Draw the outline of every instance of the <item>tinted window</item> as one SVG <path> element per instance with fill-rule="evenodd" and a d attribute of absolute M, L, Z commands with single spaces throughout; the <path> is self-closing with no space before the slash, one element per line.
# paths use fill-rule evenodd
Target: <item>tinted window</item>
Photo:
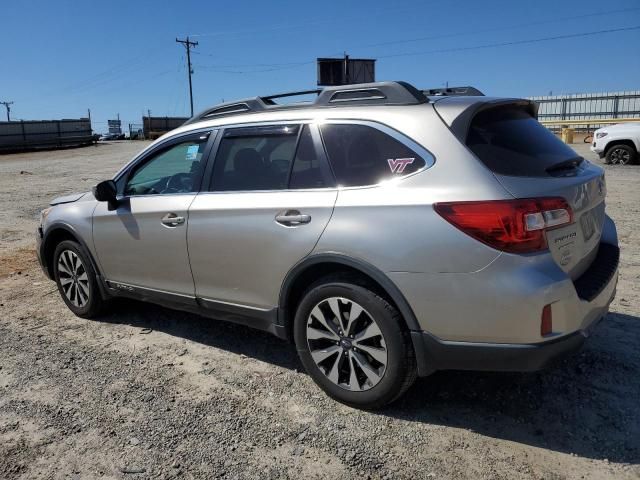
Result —
<path fill-rule="evenodd" d="M 228 129 L 222 140 L 215 160 L 212 189 L 218 191 L 271 190 L 286 189 L 290 170 L 295 153 L 298 136 L 299 126 L 288 126 Z"/>
<path fill-rule="evenodd" d="M 134 171 L 129 177 L 124 189 L 124 194 L 129 196 L 157 194 L 180 193 L 186 193 L 193 192 L 197 189 L 203 169 L 203 154 L 207 141 L 208 136 L 204 134 L 201 138 L 182 142 L 171 146 L 153 155 Z"/>
<path fill-rule="evenodd" d="M 483 111 L 476 115 L 472 121 L 467 138 L 467 145 L 474 153 L 489 169 L 498 174 L 518 176 L 548 176 L 547 170 L 556 165 L 575 159 L 577 155 L 573 150 L 559 140 L 556 136 L 543 126 L 525 110 L 512 107 L 502 107 Z"/>
<path fill-rule="evenodd" d="M 425 161 L 413 151 L 402 143 L 379 130 L 365 125 L 329 124 L 323 124 L 321 129 L 326 149 L 338 183 L 343 186 L 358 186 L 373 185 L 390 178 L 407 175 L 425 167 Z"/>
<path fill-rule="evenodd" d="M 329 187 L 334 185 L 333 176 L 325 160 L 318 157 L 309 127 L 310 126 L 304 126 L 298 145 L 289 183 L 289 188 L 294 189 L 317 188 Z"/>

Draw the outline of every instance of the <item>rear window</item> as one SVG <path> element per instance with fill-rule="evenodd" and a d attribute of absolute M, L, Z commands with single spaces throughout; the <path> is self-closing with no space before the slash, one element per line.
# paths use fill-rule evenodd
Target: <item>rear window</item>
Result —
<path fill-rule="evenodd" d="M 481 161 L 494 173 L 512 176 L 549 176 L 549 172 L 565 163 L 580 157 L 546 128 L 543 126 L 524 109 L 511 107 L 498 107 L 479 112 L 472 121 L 467 137 L 466 144 Z"/>

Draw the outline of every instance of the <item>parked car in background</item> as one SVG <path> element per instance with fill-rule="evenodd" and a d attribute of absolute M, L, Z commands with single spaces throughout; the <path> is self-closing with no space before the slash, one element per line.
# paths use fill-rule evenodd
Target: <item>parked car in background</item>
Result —
<path fill-rule="evenodd" d="M 118 138 L 118 134 L 112 133 L 105 133 L 101 135 L 99 139 L 100 141 L 104 141 L 117 140 Z"/>
<path fill-rule="evenodd" d="M 600 158 L 605 158 L 607 164 L 625 165 L 630 164 L 637 163 L 639 159 L 640 145 L 640 122 L 628 122 L 609 126 L 598 129 L 594 133 L 591 150 L 599 155 Z"/>
<path fill-rule="evenodd" d="M 615 294 L 619 253 L 616 227 L 605 211 L 606 185 L 602 168 L 580 157 L 536 120 L 537 105 L 529 100 L 489 98 L 472 89 L 457 89 L 457 96 L 419 90 L 401 81 L 324 88 L 313 103 L 277 104 L 278 96 L 252 98 L 211 107 L 150 145 L 110 179 L 99 183 L 93 191 L 58 198 L 42 213 L 37 235 L 38 257 L 47 276 L 56 281 L 62 299 L 77 316 L 95 318 L 113 297 L 131 297 L 255 327 L 293 341 L 304 367 L 316 383 L 333 398 L 355 407 L 378 408 L 400 397 L 416 378 L 444 369 L 533 371 L 580 347 L 595 324 L 604 317 Z"/>
<path fill-rule="evenodd" d="M 126 139 L 126 135 L 123 133 L 119 134 L 113 133 L 105 133 L 100 136 L 99 140 L 101 141 L 122 140 Z"/>

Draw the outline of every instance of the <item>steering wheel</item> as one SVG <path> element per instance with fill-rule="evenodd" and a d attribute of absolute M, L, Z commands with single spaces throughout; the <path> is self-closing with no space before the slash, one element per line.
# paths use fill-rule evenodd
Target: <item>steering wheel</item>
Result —
<path fill-rule="evenodd" d="M 189 173 L 178 173 L 173 175 L 168 178 L 164 189 L 162 193 L 179 193 L 192 190 L 192 175 Z"/>

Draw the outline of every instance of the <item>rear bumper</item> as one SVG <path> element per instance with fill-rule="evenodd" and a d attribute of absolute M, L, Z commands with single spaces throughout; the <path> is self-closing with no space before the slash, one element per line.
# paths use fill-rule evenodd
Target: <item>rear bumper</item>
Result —
<path fill-rule="evenodd" d="M 412 332 L 413 344 L 422 346 L 417 348 L 418 371 L 421 376 L 426 376 L 437 370 L 510 371 L 518 371 L 522 372 L 539 370 L 544 368 L 565 356 L 572 354 L 580 349 L 593 328 L 604 317 L 600 317 L 590 327 L 559 338 L 536 344 L 498 344 L 443 341 L 425 332 Z"/>
<path fill-rule="evenodd" d="M 619 249 L 616 245 L 601 244 L 599 254 L 585 274 L 574 283 L 574 294 L 578 297 L 577 301 L 571 301 L 567 307 L 553 310 L 570 317 L 573 323 L 579 323 L 578 329 L 557 334 L 555 338 L 535 343 L 454 341 L 441 339 L 425 331 L 411 331 L 420 376 L 426 376 L 437 370 L 514 371 L 533 371 L 542 369 L 560 358 L 579 350 L 586 338 L 590 336 L 595 326 L 606 316 L 610 303 L 615 298 L 618 276 Z"/>

